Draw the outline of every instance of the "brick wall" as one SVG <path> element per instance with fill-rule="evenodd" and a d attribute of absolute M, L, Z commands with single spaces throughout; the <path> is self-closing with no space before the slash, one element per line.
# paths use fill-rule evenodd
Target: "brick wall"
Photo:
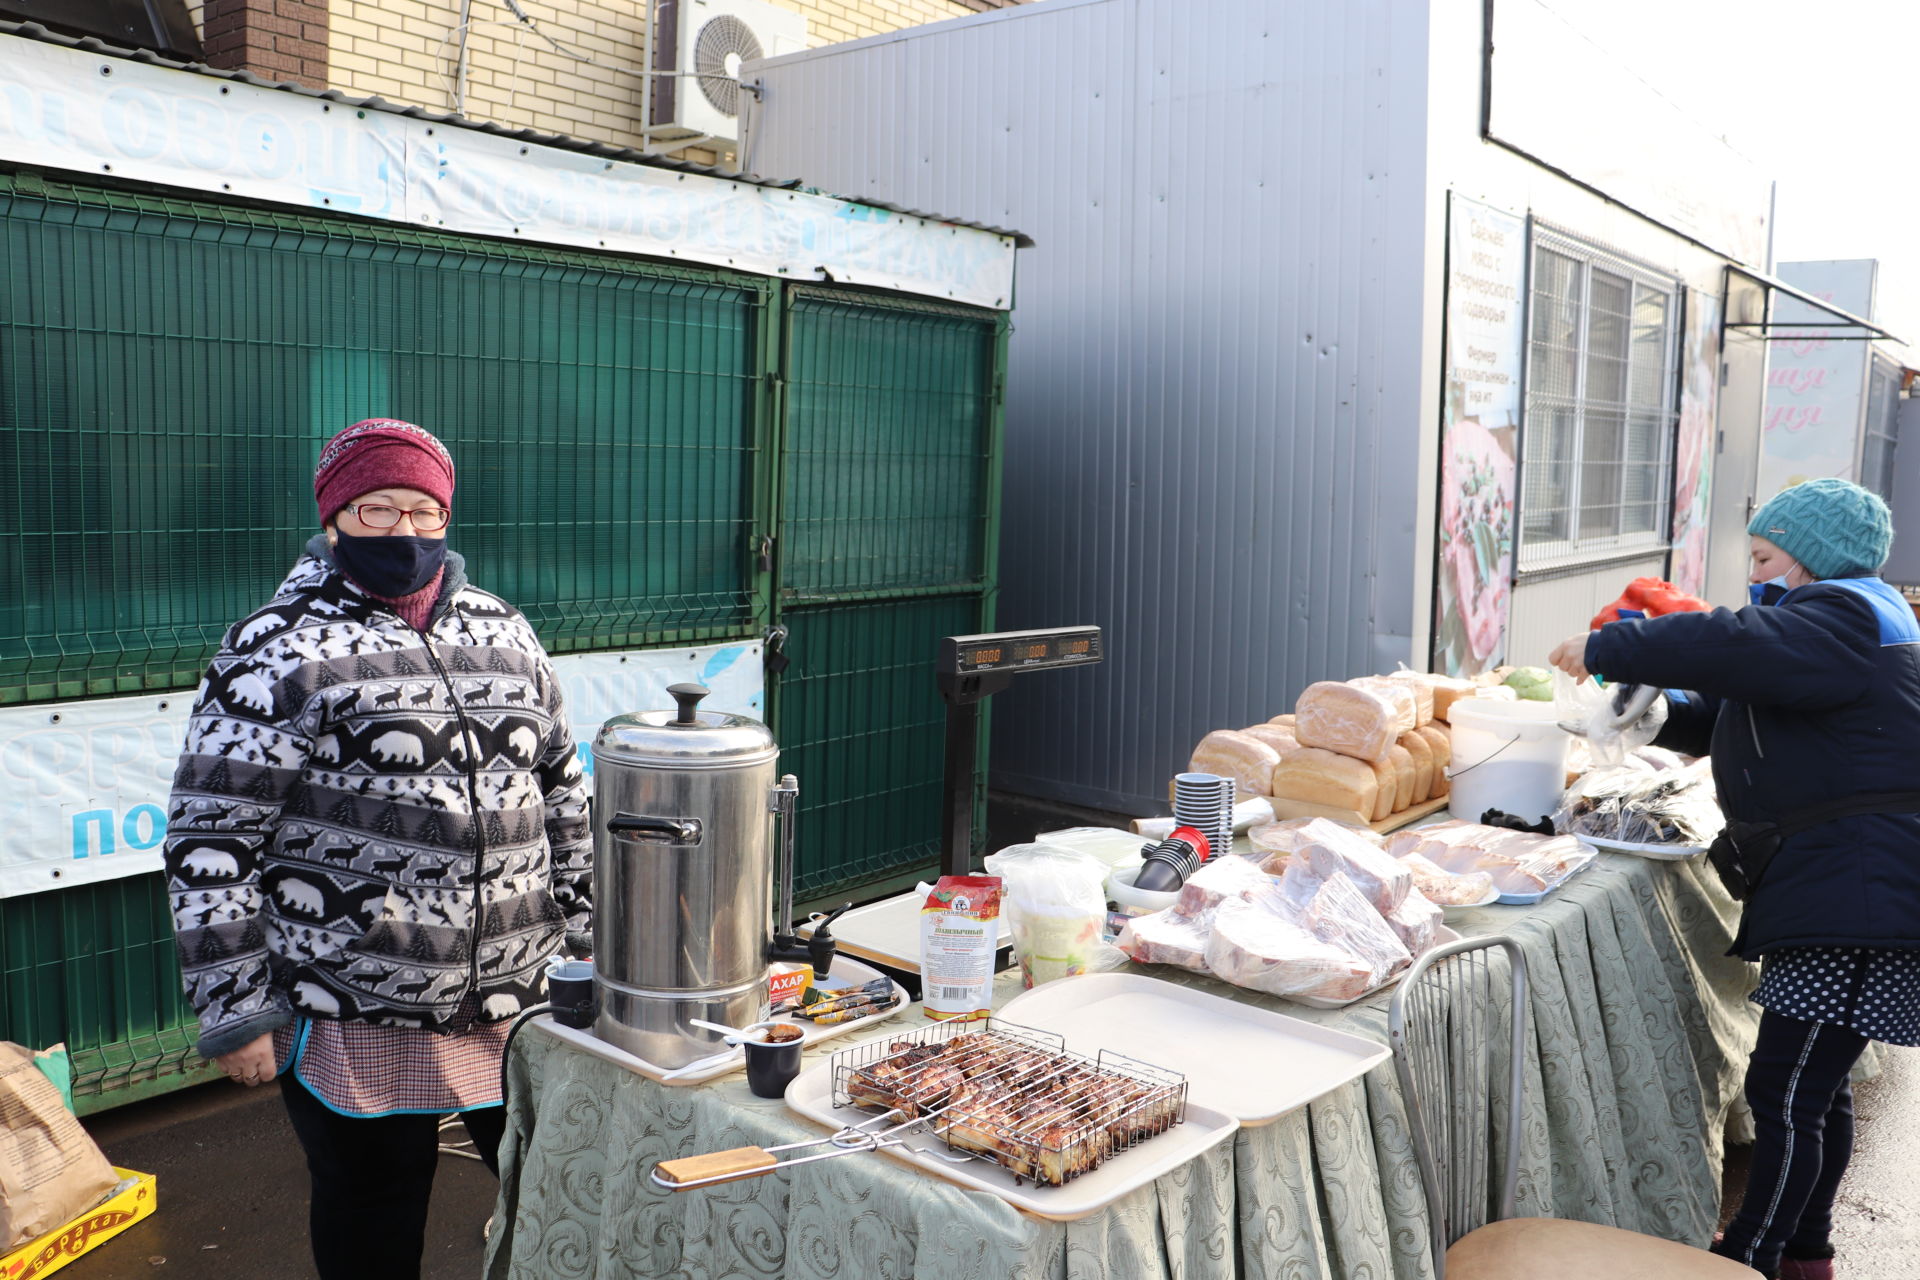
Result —
<path fill-rule="evenodd" d="M 203 0 L 194 16 L 200 26 L 208 63 L 219 68 L 243 69 L 269 79 L 296 82 L 318 90 L 330 87 L 329 56 L 329 0 Z"/>
<path fill-rule="evenodd" d="M 470 0 L 464 111 L 470 118 L 631 146 L 641 145 L 644 93 L 642 80 L 644 0 L 524 0 L 521 7 L 536 21 L 533 29 L 517 21 L 500 0 Z M 331 0 L 328 45 L 331 86 L 347 93 L 440 110 L 453 109 L 460 0 Z M 1017 0 L 770 0 L 807 18 L 810 46 L 829 44 L 968 14 Z M 713 160 L 711 152 L 689 152 L 688 159 Z M 286 0 L 248 0 L 254 4 L 282 3 Z M 222 0 L 205 0 L 211 11 Z"/>

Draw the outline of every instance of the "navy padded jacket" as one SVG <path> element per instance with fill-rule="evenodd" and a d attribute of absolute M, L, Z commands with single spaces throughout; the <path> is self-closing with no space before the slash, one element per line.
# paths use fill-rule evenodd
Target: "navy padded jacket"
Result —
<path fill-rule="evenodd" d="M 1660 744 L 1694 755 L 1709 753 L 1722 809 L 1733 820 L 1772 821 L 1856 795 L 1920 790 L 1920 626 L 1901 594 L 1876 578 L 1827 579 L 1790 591 L 1775 604 L 1611 623 L 1590 635 L 1585 665 L 1612 683 L 1654 684 L 1669 690 L 1670 716 Z M 1748 903 L 1731 953 L 1750 959 L 1782 947 L 1824 945 L 1920 948 L 1920 814 L 1873 814 L 1834 820 L 1788 838 Z"/>

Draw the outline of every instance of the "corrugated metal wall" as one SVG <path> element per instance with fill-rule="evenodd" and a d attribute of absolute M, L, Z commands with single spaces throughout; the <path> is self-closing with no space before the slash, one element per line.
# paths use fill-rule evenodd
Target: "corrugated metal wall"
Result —
<path fill-rule="evenodd" d="M 1279 5 L 1253 0 L 1052 0 L 1041 4 L 777 60 L 755 69 L 765 88 L 746 153 L 752 171 L 1022 229 L 1039 243 L 1022 257 L 1008 379 L 1001 627 L 1096 623 L 1110 630 L 1109 660 L 1100 668 L 1030 677 L 994 700 L 993 773 L 998 786 L 1064 800 L 1145 810 L 1163 804 L 1166 777 L 1206 729 L 1263 719 L 1287 707 L 1306 682 L 1381 669 L 1408 655 L 1413 632 L 1425 167 L 1426 4 L 1421 0 Z"/>

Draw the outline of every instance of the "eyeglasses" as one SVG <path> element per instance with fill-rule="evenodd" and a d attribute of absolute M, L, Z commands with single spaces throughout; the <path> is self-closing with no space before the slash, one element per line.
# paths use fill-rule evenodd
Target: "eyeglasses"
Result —
<path fill-rule="evenodd" d="M 445 528 L 451 519 L 451 510 L 434 507 L 406 510 L 383 504 L 357 504 L 344 507 L 369 528 L 388 529 L 396 527 L 403 516 L 409 517 L 414 529 L 423 532 L 433 532 Z"/>

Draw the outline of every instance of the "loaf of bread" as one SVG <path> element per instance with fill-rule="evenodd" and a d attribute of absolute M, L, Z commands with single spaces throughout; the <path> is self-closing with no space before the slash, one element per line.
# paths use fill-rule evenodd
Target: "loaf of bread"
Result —
<path fill-rule="evenodd" d="M 1296 716 L 1291 713 L 1271 717 L 1267 723 L 1290 730 L 1294 729 L 1296 722 Z"/>
<path fill-rule="evenodd" d="M 1433 749 L 1423 730 L 1417 729 L 1401 736 L 1397 745 L 1407 751 L 1412 758 L 1415 775 L 1412 803 L 1419 804 L 1432 797 L 1435 771 Z"/>
<path fill-rule="evenodd" d="M 1415 687 L 1426 689 L 1431 699 L 1431 712 L 1429 720 L 1447 721 L 1451 705 L 1461 697 L 1472 696 L 1476 683 L 1470 680 L 1423 672 L 1401 671 L 1386 678 L 1405 682 Z"/>
<path fill-rule="evenodd" d="M 1409 808 L 1414 802 L 1417 789 L 1417 770 L 1410 751 L 1396 743 L 1389 748 L 1389 763 L 1398 774 L 1398 786 L 1393 813 Z"/>
<path fill-rule="evenodd" d="M 1280 760 L 1271 772 L 1270 793 L 1275 797 L 1351 811 L 1369 817 L 1376 812 L 1381 796 L 1379 779 L 1370 763 L 1318 748 L 1304 746 Z"/>
<path fill-rule="evenodd" d="M 1337 682 L 1320 682 L 1309 686 L 1301 695 L 1296 708 L 1295 734 L 1302 746 L 1315 747 L 1367 761 L 1384 761 L 1401 731 L 1402 707 L 1373 689 Z M 1406 697 L 1407 719 L 1411 720 L 1411 696 Z"/>
<path fill-rule="evenodd" d="M 1462 697 L 1472 696 L 1475 687 L 1470 681 L 1444 676 L 1431 676 L 1434 695 L 1435 720 L 1447 722 L 1452 705 Z"/>
<path fill-rule="evenodd" d="M 1433 753 L 1434 773 L 1430 798 L 1439 798 L 1450 795 L 1450 783 L 1447 772 L 1451 761 L 1451 748 L 1450 731 L 1446 726 L 1436 723 L 1415 731 L 1427 741 Z"/>
<path fill-rule="evenodd" d="M 1236 798 L 1269 795 L 1273 770 L 1280 759 L 1279 753 L 1265 743 L 1236 731 L 1220 730 L 1207 734 L 1195 748 L 1189 764 L 1190 771 L 1209 773 L 1234 779 Z"/>
<path fill-rule="evenodd" d="M 1369 690 L 1382 696 L 1395 708 L 1396 726 L 1402 733 L 1412 731 L 1421 723 L 1418 698 L 1412 686 L 1403 681 L 1393 680 L 1381 677 L 1363 677 L 1347 682 L 1353 686 Z"/>
<path fill-rule="evenodd" d="M 1299 748 L 1299 743 L 1291 728 L 1267 723 L 1247 727 L 1239 732 L 1262 742 L 1272 748 L 1281 756 Z"/>
<path fill-rule="evenodd" d="M 1399 773 L 1392 760 L 1366 762 L 1375 773 L 1379 791 L 1375 806 L 1370 816 L 1371 821 L 1382 821 L 1402 807 L 1399 803 Z"/>
<path fill-rule="evenodd" d="M 1431 677 L 1404 669 L 1391 674 L 1387 679 L 1403 684 L 1413 691 L 1416 700 L 1417 726 L 1423 726 L 1432 722 L 1435 717 L 1435 689 Z"/>

